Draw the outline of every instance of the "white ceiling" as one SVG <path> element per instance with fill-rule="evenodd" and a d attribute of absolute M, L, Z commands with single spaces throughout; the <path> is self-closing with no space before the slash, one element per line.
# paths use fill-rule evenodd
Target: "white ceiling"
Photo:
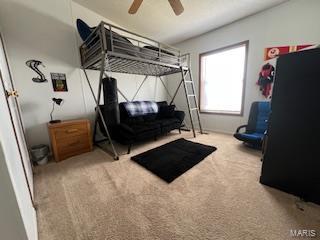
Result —
<path fill-rule="evenodd" d="M 87 8 L 92 10 L 119 25 L 131 31 L 154 39 L 160 41 L 168 43 L 176 43 L 220 27 L 245 17 L 264 10 L 277 5 L 288 0 L 181 0 L 185 10 L 180 16 L 176 16 L 173 12 L 167 0 L 144 0 L 138 11 L 135 15 L 128 14 L 128 9 L 134 0 L 73 0 Z"/>

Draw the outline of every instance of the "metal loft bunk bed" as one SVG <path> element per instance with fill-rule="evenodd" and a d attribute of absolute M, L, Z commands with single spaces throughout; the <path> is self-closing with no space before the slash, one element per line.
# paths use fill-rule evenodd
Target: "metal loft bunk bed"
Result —
<path fill-rule="evenodd" d="M 96 105 L 96 117 L 94 129 L 94 136 L 97 128 L 97 118 L 100 116 L 101 121 L 111 147 L 114 159 L 118 160 L 119 156 L 111 139 L 106 122 L 99 106 L 101 98 L 102 84 L 102 79 L 108 76 L 107 72 L 114 72 L 130 74 L 145 75 L 144 79 L 138 88 L 132 100 L 132 102 L 149 76 L 153 76 L 159 79 L 171 98 L 170 105 L 173 104 L 175 97 L 183 84 L 193 136 L 196 137 L 193 115 L 194 111 L 196 113 L 199 126 L 200 133 L 202 133 L 199 111 L 194 84 L 190 67 L 190 54 L 181 55 L 180 51 L 172 47 L 134 33 L 105 22 L 101 22 L 92 32 L 80 47 L 81 62 L 84 73 Z M 177 73 L 180 73 L 182 78 L 173 96 L 171 96 L 161 77 Z M 100 71 L 98 92 L 96 97 L 88 77 L 87 69 Z M 118 93 L 122 95 L 126 101 L 130 100 L 117 88 Z"/>

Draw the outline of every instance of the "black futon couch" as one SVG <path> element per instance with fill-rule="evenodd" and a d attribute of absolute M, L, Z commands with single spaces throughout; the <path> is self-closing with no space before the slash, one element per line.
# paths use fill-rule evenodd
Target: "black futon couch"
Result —
<path fill-rule="evenodd" d="M 175 105 L 168 105 L 166 101 L 159 102 L 149 101 L 135 101 L 133 102 L 123 102 L 119 104 L 120 118 L 120 123 L 117 124 L 107 123 L 111 138 L 124 145 L 128 145 L 128 153 L 129 155 L 132 144 L 139 141 L 150 139 L 155 139 L 160 135 L 162 135 L 176 129 L 180 130 L 185 115 L 184 111 L 175 111 Z M 103 111 L 109 107 L 102 105 L 100 107 L 105 119 L 108 119 L 107 111 Z M 100 119 L 99 124 L 101 132 L 105 135 L 105 132 Z"/>

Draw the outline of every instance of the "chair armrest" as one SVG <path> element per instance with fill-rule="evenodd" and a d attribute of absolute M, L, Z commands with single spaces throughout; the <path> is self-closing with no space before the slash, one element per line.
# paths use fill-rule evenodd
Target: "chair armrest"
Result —
<path fill-rule="evenodd" d="M 242 125 L 240 126 L 236 129 L 236 133 L 239 133 L 240 129 L 245 128 L 248 126 L 246 125 Z"/>
<path fill-rule="evenodd" d="M 174 111 L 174 116 L 178 119 L 180 119 L 178 120 L 182 123 L 185 117 L 185 113 L 182 111 Z"/>

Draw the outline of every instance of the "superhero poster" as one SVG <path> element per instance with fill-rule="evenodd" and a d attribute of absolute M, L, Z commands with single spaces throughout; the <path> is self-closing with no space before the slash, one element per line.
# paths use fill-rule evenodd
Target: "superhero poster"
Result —
<path fill-rule="evenodd" d="M 275 58 L 281 55 L 302 50 L 310 47 L 315 45 L 305 45 L 287 46 L 283 46 L 271 47 L 265 48 L 264 59 L 264 61 L 267 61 L 271 59 Z"/>

